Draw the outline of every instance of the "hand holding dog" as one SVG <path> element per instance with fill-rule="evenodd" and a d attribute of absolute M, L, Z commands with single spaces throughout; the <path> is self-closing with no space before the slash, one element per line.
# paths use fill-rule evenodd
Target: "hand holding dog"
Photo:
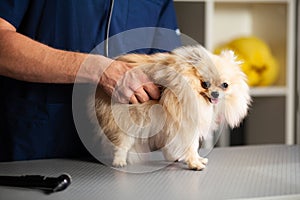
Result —
<path fill-rule="evenodd" d="M 160 92 L 158 88 L 154 83 L 150 81 L 147 75 L 140 70 L 134 69 L 127 63 L 122 61 L 113 61 L 105 70 L 102 74 L 100 79 L 99 84 L 104 90 L 108 94 L 114 98 L 117 102 L 124 103 L 142 103 L 147 101 L 151 99 L 158 99 L 160 95 Z"/>

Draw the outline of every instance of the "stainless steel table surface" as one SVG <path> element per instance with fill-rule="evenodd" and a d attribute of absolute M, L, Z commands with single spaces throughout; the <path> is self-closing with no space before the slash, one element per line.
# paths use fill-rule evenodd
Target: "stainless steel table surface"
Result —
<path fill-rule="evenodd" d="M 163 199 L 201 199 L 205 200 L 232 199 L 300 199 L 300 145 L 291 146 L 283 145 L 260 145 L 258 146 L 230 147 L 226 148 L 216 148 L 208 155 L 209 161 L 207 168 L 202 171 L 196 171 L 188 170 L 185 165 L 178 163 L 174 163 L 162 169 L 153 172 L 136 174 L 121 172 L 96 162 L 78 160 L 58 159 L 41 160 L 10 162 L 0 163 L 0 175 L 13 175 L 36 174 L 47 176 L 56 176 L 62 173 L 69 173 L 72 177 L 72 183 L 66 190 L 59 192 L 50 194 L 46 194 L 40 190 L 0 186 L 0 200 L 35 200 L 51 199 L 60 200 L 77 200 L 120 199 L 124 200 Z"/>

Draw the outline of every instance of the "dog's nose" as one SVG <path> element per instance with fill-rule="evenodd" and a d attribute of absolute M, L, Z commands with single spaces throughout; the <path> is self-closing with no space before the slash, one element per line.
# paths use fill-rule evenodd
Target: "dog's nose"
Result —
<path fill-rule="evenodd" d="M 215 91 L 213 91 L 212 93 L 211 91 L 211 96 L 214 98 L 218 98 L 219 96 L 219 92 Z"/>

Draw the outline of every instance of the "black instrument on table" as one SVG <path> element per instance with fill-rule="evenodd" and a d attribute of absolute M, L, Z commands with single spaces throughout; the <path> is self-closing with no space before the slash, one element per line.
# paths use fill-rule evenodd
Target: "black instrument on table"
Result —
<path fill-rule="evenodd" d="M 5 186 L 19 187 L 30 188 L 35 188 L 43 190 L 47 192 L 58 192 L 63 190 L 67 188 L 71 183 L 71 176 L 68 174 L 63 174 L 57 177 L 47 177 L 39 175 L 33 175 L 13 176 L 0 176 L 0 185 Z"/>

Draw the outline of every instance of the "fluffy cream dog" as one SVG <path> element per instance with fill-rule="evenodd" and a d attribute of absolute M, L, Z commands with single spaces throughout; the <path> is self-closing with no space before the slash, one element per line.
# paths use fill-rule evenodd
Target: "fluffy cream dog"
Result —
<path fill-rule="evenodd" d="M 224 122 L 228 123 L 230 127 L 236 127 L 247 114 L 250 101 L 249 88 L 246 82 L 246 76 L 241 70 L 239 64 L 235 59 L 233 52 L 229 51 L 225 51 L 219 56 L 211 54 L 200 46 L 195 46 L 183 47 L 176 49 L 170 53 L 159 53 L 151 55 L 127 54 L 116 59 L 127 62 L 135 68 L 132 69 L 138 69 L 146 73 L 153 82 L 163 86 L 160 100 L 153 100 L 140 104 L 122 104 L 115 102 L 99 88 L 97 89 L 94 106 L 99 124 L 102 129 L 101 134 L 107 138 L 114 146 L 114 151 L 113 166 L 120 167 L 127 165 L 128 157 L 128 152 L 134 151 L 138 153 L 143 153 L 157 150 L 158 149 L 162 151 L 165 158 L 169 161 L 174 161 L 178 160 L 186 163 L 190 169 L 200 170 L 206 167 L 208 159 L 200 157 L 198 153 L 199 145 L 199 141 L 212 131 L 217 129 L 220 123 Z"/>

